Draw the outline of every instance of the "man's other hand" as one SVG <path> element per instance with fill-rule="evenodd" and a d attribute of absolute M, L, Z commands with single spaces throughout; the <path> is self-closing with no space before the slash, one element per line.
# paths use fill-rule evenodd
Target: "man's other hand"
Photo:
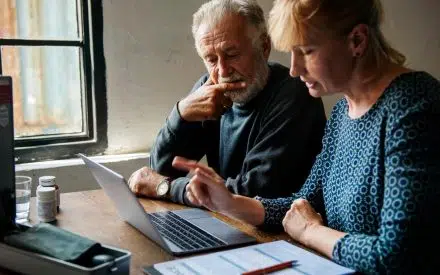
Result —
<path fill-rule="evenodd" d="M 152 198 L 157 198 L 156 188 L 158 184 L 166 178 L 148 167 L 143 167 L 133 173 L 128 181 L 129 189 L 137 196 L 144 196 Z"/>

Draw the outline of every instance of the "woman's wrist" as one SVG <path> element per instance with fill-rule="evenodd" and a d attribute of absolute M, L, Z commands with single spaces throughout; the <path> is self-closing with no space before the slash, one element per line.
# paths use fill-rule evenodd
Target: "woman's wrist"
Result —
<path fill-rule="evenodd" d="M 236 209 L 239 209 L 240 207 L 240 200 L 238 199 L 236 194 L 231 194 L 231 196 L 227 203 L 225 205 L 219 212 L 225 215 L 235 217 L 237 213 L 238 214 Z"/>
<path fill-rule="evenodd" d="M 320 234 L 318 233 L 321 227 L 323 227 L 323 225 L 316 223 L 312 223 L 307 226 L 299 241 L 299 242 L 308 247 L 310 247 L 313 245 L 313 241 L 316 236 Z"/>
<path fill-rule="evenodd" d="M 315 224 L 311 224 L 307 226 L 304 232 L 298 241 L 307 247 L 308 247 L 321 253 L 331 259 L 332 257 L 334 248 L 337 242 L 348 233 L 338 231 L 330 228 L 322 224 L 316 223 Z"/>
<path fill-rule="evenodd" d="M 228 209 L 222 213 L 246 222 L 256 226 L 262 224 L 264 221 L 264 217 L 265 213 L 264 208 L 261 202 L 255 199 L 239 195 L 233 194 L 231 201 L 228 205 L 229 205 Z"/>

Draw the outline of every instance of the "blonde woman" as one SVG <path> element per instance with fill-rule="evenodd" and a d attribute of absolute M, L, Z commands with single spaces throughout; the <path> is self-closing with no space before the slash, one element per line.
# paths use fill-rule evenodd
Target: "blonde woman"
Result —
<path fill-rule="evenodd" d="M 364 273 L 417 274 L 436 272 L 437 253 L 428 252 L 428 246 L 439 247 L 440 202 L 440 82 L 426 72 L 414 71 L 404 66 L 405 57 L 389 45 L 380 29 L 383 14 L 380 0 L 277 0 L 270 14 L 269 29 L 275 48 L 291 52 L 291 75 L 300 77 L 306 84 L 311 95 L 317 97 L 338 93 L 344 94 L 344 98 L 335 105 L 326 127 L 322 149 L 303 188 L 291 197 L 278 199 L 248 198 L 229 193 L 223 184 L 223 180 L 210 168 L 182 158 L 175 158 L 174 166 L 191 171 L 195 174 L 186 188 L 188 197 L 193 203 L 260 226 L 283 226 L 285 231 L 295 240 L 325 255 L 338 263 Z"/>

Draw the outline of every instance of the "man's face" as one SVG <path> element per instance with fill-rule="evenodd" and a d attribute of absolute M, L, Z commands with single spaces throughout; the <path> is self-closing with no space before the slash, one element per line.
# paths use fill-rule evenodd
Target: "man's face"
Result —
<path fill-rule="evenodd" d="M 247 23 L 240 15 L 227 15 L 213 29 L 206 25 L 201 25 L 199 29 L 197 37 L 199 53 L 203 60 L 211 76 L 211 80 L 215 83 L 219 83 L 245 81 L 248 86 L 244 89 L 226 92 L 226 94 L 234 103 L 244 104 L 253 98 L 258 92 L 264 88 L 268 73 L 267 57 L 261 46 L 257 48 L 253 47 L 252 41 L 248 34 Z"/>

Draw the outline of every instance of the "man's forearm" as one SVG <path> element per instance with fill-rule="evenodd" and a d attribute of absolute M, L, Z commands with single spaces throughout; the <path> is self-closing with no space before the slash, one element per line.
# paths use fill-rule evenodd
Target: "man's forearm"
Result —
<path fill-rule="evenodd" d="M 171 112 L 167 118 L 166 123 L 160 130 L 157 136 L 154 144 L 151 150 L 150 159 L 150 167 L 160 173 L 171 177 L 176 178 L 184 174 L 179 171 L 177 171 L 171 167 L 171 163 L 175 155 L 175 152 L 179 151 L 183 146 L 178 142 L 182 140 L 182 136 L 180 139 L 174 137 L 184 135 L 185 131 L 185 127 L 181 127 L 185 123 L 181 123 L 181 119 L 176 107 L 175 105 Z"/>
<path fill-rule="evenodd" d="M 174 179 L 171 185 L 170 194 L 170 198 L 173 202 L 181 204 L 188 204 L 186 199 L 185 198 L 185 188 L 189 181 L 189 179 L 185 177 L 181 177 Z"/>

